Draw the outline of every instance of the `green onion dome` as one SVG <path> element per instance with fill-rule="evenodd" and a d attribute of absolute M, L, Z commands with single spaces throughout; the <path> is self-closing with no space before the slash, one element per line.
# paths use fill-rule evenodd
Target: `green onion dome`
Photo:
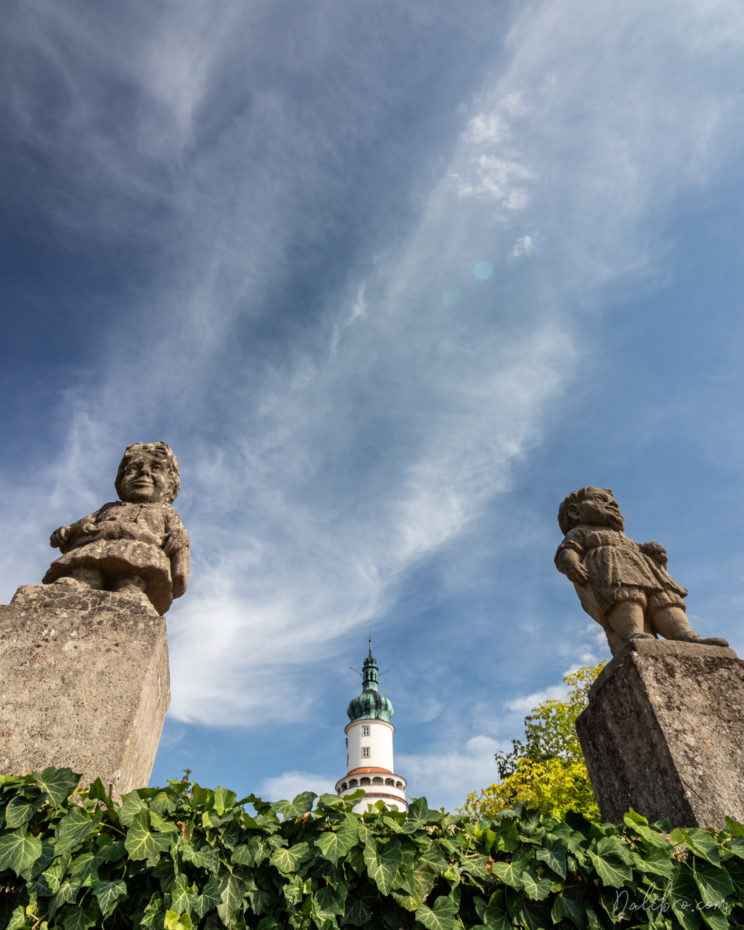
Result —
<path fill-rule="evenodd" d="M 363 689 L 361 694 L 351 700 L 347 709 L 347 714 L 351 722 L 361 719 L 377 719 L 389 722 L 393 712 L 393 706 L 390 700 L 379 693 L 378 686 L 378 668 L 376 660 L 371 653 L 371 643 L 370 641 L 369 654 L 363 664 Z"/>

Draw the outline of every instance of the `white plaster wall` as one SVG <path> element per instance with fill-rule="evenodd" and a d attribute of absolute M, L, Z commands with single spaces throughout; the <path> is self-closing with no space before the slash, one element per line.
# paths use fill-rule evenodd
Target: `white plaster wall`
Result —
<path fill-rule="evenodd" d="M 373 806 L 378 800 L 382 800 L 389 809 L 406 812 L 408 806 L 405 800 L 391 798 L 389 795 L 384 796 L 372 794 L 367 794 L 361 801 L 354 805 L 353 811 L 357 813 L 364 813 L 369 807 Z"/>
<path fill-rule="evenodd" d="M 363 719 L 347 724 L 346 731 L 348 743 L 347 748 L 347 771 L 364 766 L 372 766 L 386 769 L 394 773 L 393 735 L 394 731 L 393 725 L 385 721 L 370 719 Z M 370 747 L 370 752 L 368 757 L 361 756 L 363 747 Z M 362 735 L 364 726 L 369 727 L 369 736 Z"/>

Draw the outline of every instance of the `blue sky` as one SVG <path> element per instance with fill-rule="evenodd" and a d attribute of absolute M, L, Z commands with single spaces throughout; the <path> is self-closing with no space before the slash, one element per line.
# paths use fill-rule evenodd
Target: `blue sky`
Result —
<path fill-rule="evenodd" d="M 522 717 L 541 696 L 558 694 L 565 671 L 609 655 L 599 627 L 581 612 L 571 585 L 553 566 L 559 501 L 585 483 L 614 488 L 632 537 L 665 544 L 671 573 L 690 590 L 687 610 L 700 633 L 724 635 L 744 651 L 743 416 L 744 258 L 744 9 L 738 0 L 675 0 L 484 2 L 179 2 L 118 4 L 13 0 L 4 13 L 0 98 L 3 451 L 0 472 L 4 517 L 0 601 L 7 604 L 19 584 L 38 583 L 52 558 L 49 531 L 111 500 L 120 453 L 130 442 L 167 440 L 182 464 L 182 492 L 176 502 L 192 540 L 192 586 L 168 614 L 173 699 L 152 780 L 158 784 L 190 767 L 197 781 L 276 799 L 309 788 L 327 791 L 344 772 L 344 715 L 371 635 L 384 691 L 395 704 L 396 766 L 414 795 L 451 809 L 497 776 L 492 754 L 521 732 Z"/>

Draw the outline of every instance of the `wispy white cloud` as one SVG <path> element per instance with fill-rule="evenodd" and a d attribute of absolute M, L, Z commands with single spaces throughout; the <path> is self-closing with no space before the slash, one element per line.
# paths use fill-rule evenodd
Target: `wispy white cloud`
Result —
<path fill-rule="evenodd" d="M 278 776 L 264 780 L 258 787 L 256 791 L 259 797 L 267 801 L 290 800 L 305 791 L 312 791 L 319 795 L 326 793 L 334 793 L 334 782 L 325 776 L 313 773 L 295 770 L 286 772 Z"/>
<path fill-rule="evenodd" d="M 526 234 L 516 240 L 509 254 L 510 259 L 516 259 L 530 255 L 535 251 L 537 240 L 536 235 Z"/>
<path fill-rule="evenodd" d="M 332 334 L 330 345 L 330 352 L 332 356 L 336 355 L 339 343 L 344 331 L 358 320 L 366 315 L 367 310 L 367 306 L 365 298 L 366 285 L 363 281 L 358 290 L 351 310 L 347 319 L 333 325 Z"/>
<path fill-rule="evenodd" d="M 396 756 L 396 768 L 408 781 L 407 793 L 413 797 L 427 796 L 429 801 L 452 811 L 463 806 L 469 793 L 479 790 L 497 780 L 495 753 L 510 748 L 510 744 L 483 734 L 477 734 L 463 741 L 455 737 L 454 742 L 444 741 L 440 744 L 431 747 L 429 752 L 418 754 L 400 754 Z"/>
<path fill-rule="evenodd" d="M 528 695 L 519 697 L 507 702 L 506 706 L 508 710 L 525 714 L 527 714 L 538 705 L 546 701 L 556 700 L 560 701 L 565 699 L 567 695 L 567 686 L 564 682 L 558 685 L 554 685 Z"/>

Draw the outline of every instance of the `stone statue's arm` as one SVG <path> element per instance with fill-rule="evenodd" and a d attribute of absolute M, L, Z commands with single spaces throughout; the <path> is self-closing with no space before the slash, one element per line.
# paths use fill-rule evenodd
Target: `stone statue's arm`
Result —
<path fill-rule="evenodd" d="M 577 584 L 586 584 L 588 580 L 588 575 L 582 564 L 582 557 L 584 549 L 575 531 L 571 530 L 566 536 L 556 552 L 555 563 L 558 570 L 565 575 L 573 582 Z"/>
<path fill-rule="evenodd" d="M 640 545 L 640 548 L 642 552 L 651 558 L 662 568 L 666 568 L 668 560 L 667 552 L 663 546 L 656 542 L 646 542 Z"/>
<path fill-rule="evenodd" d="M 173 590 L 173 597 L 180 597 L 185 591 L 188 585 L 190 566 L 190 544 L 188 534 L 183 525 L 179 515 L 175 508 L 170 508 L 166 518 L 166 529 L 167 533 L 163 546 L 164 552 L 170 558 Z"/>
<path fill-rule="evenodd" d="M 96 530 L 96 520 L 100 511 L 96 511 L 69 525 L 63 525 L 54 530 L 50 537 L 50 547 L 59 548 L 64 553 L 84 543 L 89 535 Z"/>

